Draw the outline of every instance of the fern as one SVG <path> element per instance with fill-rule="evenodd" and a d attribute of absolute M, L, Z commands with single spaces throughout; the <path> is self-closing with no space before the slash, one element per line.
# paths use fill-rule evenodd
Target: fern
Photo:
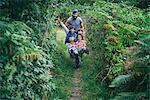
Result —
<path fill-rule="evenodd" d="M 133 77 L 132 75 L 120 75 L 114 79 L 109 86 L 111 88 L 120 87 L 122 85 L 127 84 L 132 81 Z"/>
<path fill-rule="evenodd" d="M 140 40 L 135 41 L 135 42 L 138 46 L 140 50 L 141 51 L 137 53 L 139 54 L 135 54 L 136 59 L 138 59 L 133 65 L 130 70 L 131 71 L 130 73 L 132 74 L 124 75 L 120 75 L 113 80 L 109 86 L 110 88 L 114 88 L 115 89 L 114 92 L 116 93 L 114 98 L 110 100 L 134 100 L 147 99 L 150 97 L 148 96 L 149 84 L 150 84 L 149 79 L 150 66 L 149 65 L 150 61 L 149 52 L 150 51 L 149 44 L 149 37 L 147 37 Z M 128 87 L 133 87 L 128 89 L 127 91 L 131 91 L 129 93 L 125 92 L 122 91 L 124 91 L 123 87 L 126 86 L 126 88 L 128 84 Z M 121 90 L 117 91 L 117 89 L 118 88 Z"/>
<path fill-rule="evenodd" d="M 55 89 L 55 86 L 53 82 L 51 82 L 52 78 L 52 75 L 50 74 L 50 70 L 53 66 L 53 64 L 51 60 L 50 51 L 51 50 L 45 50 L 44 46 L 43 48 L 42 48 L 37 45 L 35 40 L 32 39 L 35 38 L 38 40 L 38 37 L 33 37 L 35 34 L 33 30 L 28 26 L 24 23 L 19 21 L 8 22 L 0 21 L 0 32 L 2 33 L 0 36 L 0 54 L 1 52 L 0 60 L 1 58 L 0 63 L 2 63 L 3 64 L 2 69 L 0 72 L 1 74 L 0 78 L 2 78 L 0 81 L 2 83 L 1 87 L 2 87 L 0 94 L 1 95 L 0 99 L 22 99 L 21 95 L 23 94 L 26 95 L 25 99 L 30 98 L 34 97 L 33 96 L 37 98 L 41 98 L 45 94 L 49 95 L 47 94 L 52 91 L 51 90 Z M 52 39 L 51 41 L 55 41 L 53 39 L 48 36 L 50 42 L 50 39 Z M 18 90 L 16 86 L 20 85 L 19 90 Z M 55 48 L 54 47 L 54 46 L 50 48 L 51 49 Z M 6 92 L 2 94 L 3 91 L 7 91 Z M 51 43 L 50 45 L 47 46 L 51 46 Z M 5 85 L 2 84 L 5 83 Z"/>
<path fill-rule="evenodd" d="M 132 92 L 123 92 L 118 94 L 112 99 L 109 100 L 137 100 L 135 99 L 136 95 L 136 94 Z"/>

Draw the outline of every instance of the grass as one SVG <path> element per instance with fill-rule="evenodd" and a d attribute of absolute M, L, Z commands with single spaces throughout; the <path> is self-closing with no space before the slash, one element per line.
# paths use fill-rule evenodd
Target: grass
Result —
<path fill-rule="evenodd" d="M 56 50 L 54 55 L 56 55 L 53 58 L 54 66 L 55 64 L 54 70 L 54 74 L 55 82 L 58 88 L 56 89 L 55 96 L 58 96 L 58 99 L 65 100 L 69 99 L 69 98 L 71 94 L 71 80 L 73 75 L 74 69 L 73 69 L 71 60 L 68 54 L 66 46 L 64 42 L 65 36 L 65 34 L 63 30 L 59 29 L 57 29 L 56 33 L 57 33 L 56 37 L 57 41 L 57 45 Z"/>
<path fill-rule="evenodd" d="M 100 100 L 102 99 L 98 98 L 98 93 L 99 95 L 101 90 L 99 86 L 98 88 L 98 84 L 101 84 L 96 81 L 96 77 L 97 73 L 95 72 L 97 72 L 93 65 L 94 65 L 91 59 L 92 59 L 92 55 L 91 53 L 88 55 L 83 57 L 83 63 L 81 69 L 83 75 L 82 88 L 82 99 L 85 100 Z"/>
<path fill-rule="evenodd" d="M 55 74 L 55 82 L 58 87 L 57 91 L 55 95 L 56 95 L 60 96 L 58 98 L 62 100 L 69 100 L 69 98 L 71 94 L 71 80 L 73 76 L 75 70 L 72 66 L 72 62 L 70 58 L 69 57 L 66 46 L 64 43 L 65 36 L 65 32 L 63 30 L 59 29 L 57 29 L 57 36 L 56 34 L 57 41 L 57 45 L 55 57 L 52 58 L 54 58 L 54 62 L 53 60 L 55 66 L 54 70 Z M 95 74 L 96 70 L 93 66 L 92 57 L 90 53 L 90 55 L 86 55 L 86 53 L 83 57 L 83 62 L 82 60 L 81 68 L 80 68 L 83 75 L 82 76 L 82 84 L 81 82 L 82 87 L 82 91 L 81 97 L 82 95 L 82 100 L 98 100 L 101 98 L 97 98 L 97 94 L 101 93 L 100 92 L 100 88 L 96 86 L 98 86 L 95 78 L 97 73 L 96 72 Z M 96 99 L 93 99 L 94 98 Z"/>

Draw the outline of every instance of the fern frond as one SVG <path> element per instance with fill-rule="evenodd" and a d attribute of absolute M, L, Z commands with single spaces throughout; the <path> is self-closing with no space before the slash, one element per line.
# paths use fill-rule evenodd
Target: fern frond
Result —
<path fill-rule="evenodd" d="M 120 75 L 114 79 L 109 86 L 111 88 L 120 87 L 121 85 L 126 84 L 133 79 L 133 76 L 129 75 Z"/>
<path fill-rule="evenodd" d="M 118 96 L 116 96 L 112 99 L 109 100 L 135 100 L 136 94 L 132 92 L 123 92 L 118 94 L 116 95 Z"/>
<path fill-rule="evenodd" d="M 24 33 L 24 35 L 29 34 L 35 33 L 34 32 L 34 31 L 24 23 L 23 22 L 15 21 L 11 23 L 13 24 L 15 28 L 15 32 L 16 31 L 23 35 Z"/>
<path fill-rule="evenodd" d="M 148 45 L 143 42 L 139 40 L 138 40 L 133 41 L 139 45 L 143 46 L 147 46 Z"/>
<path fill-rule="evenodd" d="M 134 67 L 131 68 L 131 71 L 134 73 L 141 73 L 145 74 L 150 72 L 150 66 L 149 65 L 145 65 L 147 64 L 143 62 L 139 62 L 135 64 Z"/>

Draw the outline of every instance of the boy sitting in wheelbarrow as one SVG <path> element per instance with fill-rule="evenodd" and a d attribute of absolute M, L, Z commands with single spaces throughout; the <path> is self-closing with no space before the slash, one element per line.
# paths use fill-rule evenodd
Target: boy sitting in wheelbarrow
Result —
<path fill-rule="evenodd" d="M 79 55 L 80 53 L 82 57 L 83 53 L 87 53 L 88 55 L 88 50 L 86 48 L 85 40 L 83 39 L 83 35 L 82 35 L 80 30 L 77 32 L 74 31 L 74 27 L 73 26 L 69 26 L 68 29 L 59 18 L 58 20 L 63 28 L 64 28 L 66 34 L 65 43 L 67 46 L 68 51 L 71 57 L 71 58 L 75 58 L 74 61 L 75 59 L 76 68 L 80 67 L 79 66 L 79 61 L 80 63 L 79 59 Z"/>

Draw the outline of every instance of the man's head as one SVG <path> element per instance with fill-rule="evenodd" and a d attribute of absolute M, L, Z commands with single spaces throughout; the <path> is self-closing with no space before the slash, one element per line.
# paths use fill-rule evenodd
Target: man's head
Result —
<path fill-rule="evenodd" d="M 73 19 L 76 20 L 78 16 L 78 10 L 73 10 L 72 15 Z"/>
<path fill-rule="evenodd" d="M 69 32 L 74 33 L 74 27 L 73 26 L 69 26 L 69 28 L 68 26 Z"/>

